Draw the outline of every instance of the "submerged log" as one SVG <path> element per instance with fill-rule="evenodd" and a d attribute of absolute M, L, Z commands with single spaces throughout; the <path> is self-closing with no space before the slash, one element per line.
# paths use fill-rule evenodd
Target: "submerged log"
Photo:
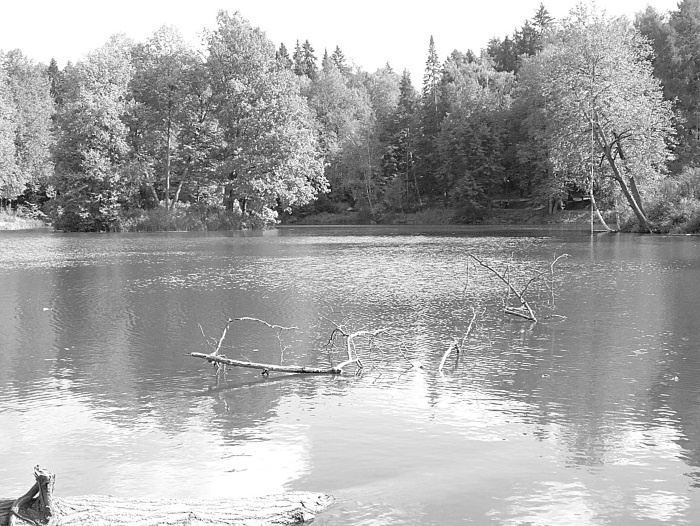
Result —
<path fill-rule="evenodd" d="M 0 499 L 0 525 L 19 526 L 59 525 L 64 526 L 98 526 L 117 525 L 147 526 L 174 525 L 234 525 L 245 526 L 301 524 L 314 519 L 315 515 L 329 506 L 335 500 L 331 496 L 319 493 L 297 492 L 253 498 L 236 498 L 205 501 L 164 499 L 128 498 L 94 495 L 79 497 L 60 498 L 51 496 L 52 484 L 47 487 L 50 506 L 42 508 L 41 492 L 35 497 L 22 497 L 16 500 Z M 41 470 L 43 474 L 48 474 L 47 470 Z"/>

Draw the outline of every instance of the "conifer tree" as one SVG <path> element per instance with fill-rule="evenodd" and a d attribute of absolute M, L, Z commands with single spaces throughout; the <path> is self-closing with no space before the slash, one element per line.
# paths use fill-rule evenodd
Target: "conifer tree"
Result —
<path fill-rule="evenodd" d="M 347 65 L 345 56 L 341 49 L 336 45 L 335 49 L 331 56 L 331 59 L 335 65 L 341 73 L 345 74 L 349 73 L 349 68 Z"/>
<path fill-rule="evenodd" d="M 294 73 L 298 76 L 305 76 L 304 55 L 301 45 L 298 40 L 296 42 L 292 60 L 293 60 L 293 69 Z"/>
<path fill-rule="evenodd" d="M 52 58 L 47 69 L 47 74 L 49 79 L 50 85 L 50 94 L 54 101 L 54 103 L 58 106 L 62 103 L 61 86 L 61 73 L 58 67 L 56 60 Z"/>
<path fill-rule="evenodd" d="M 281 43 L 279 48 L 276 53 L 276 57 L 278 62 L 282 68 L 290 70 L 293 68 L 293 64 L 292 60 L 289 55 L 288 51 L 284 43 Z"/>
<path fill-rule="evenodd" d="M 302 46 L 303 58 L 303 70 L 305 75 L 311 79 L 315 78 L 318 70 L 316 57 L 314 54 L 314 50 L 309 41 L 310 40 L 306 40 Z"/>
<path fill-rule="evenodd" d="M 429 45 L 428 54 L 423 81 L 422 100 L 424 111 L 426 118 L 424 122 L 428 127 L 429 132 L 436 130 L 438 118 L 437 114 L 438 110 L 438 99 L 440 76 L 441 67 L 436 50 L 433 36 L 431 34 Z"/>
<path fill-rule="evenodd" d="M 327 72 L 331 70 L 333 68 L 335 68 L 335 65 L 328 54 L 327 49 L 326 50 L 325 48 L 324 53 L 322 60 L 322 70 L 323 72 Z"/>
<path fill-rule="evenodd" d="M 437 161 L 435 144 L 440 124 L 439 91 L 441 72 L 441 66 L 437 54 L 433 37 L 431 35 L 429 44 L 428 55 L 423 81 L 421 100 L 421 133 L 416 145 L 419 184 L 421 193 L 433 194 L 438 191 L 436 181 Z"/>

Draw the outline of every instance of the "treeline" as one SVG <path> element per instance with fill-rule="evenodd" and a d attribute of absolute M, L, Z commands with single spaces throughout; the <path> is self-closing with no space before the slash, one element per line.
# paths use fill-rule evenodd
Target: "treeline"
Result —
<path fill-rule="evenodd" d="M 683 0 L 676 11 L 664 16 L 649 8 L 633 21 L 610 18 L 579 5 L 566 20 L 555 21 L 543 6 L 511 36 L 492 39 L 481 53 L 454 51 L 441 63 L 431 37 L 421 89 L 415 87 L 408 72 L 397 73 L 388 65 L 370 74 L 351 65 L 339 47 L 318 57 L 310 41 L 277 47 L 238 14 L 219 13 L 216 28 L 206 33 L 203 49 L 191 48 L 173 28 L 162 28 L 145 42 L 135 43 L 117 36 L 76 64 L 59 69 L 54 61 L 47 67 L 33 63 L 16 50 L 2 55 L 0 71 L 0 197 L 47 213 L 58 229 L 85 230 L 258 227 L 274 223 L 284 213 L 305 214 L 354 207 L 368 220 L 438 205 L 455 209 L 455 220 L 472 221 L 486 216 L 494 201 L 523 196 L 545 206 L 573 194 L 590 196 L 602 216 L 614 212 L 629 216 L 642 231 L 700 223 L 699 119 L 700 89 L 695 57 L 699 56 L 700 0 Z"/>

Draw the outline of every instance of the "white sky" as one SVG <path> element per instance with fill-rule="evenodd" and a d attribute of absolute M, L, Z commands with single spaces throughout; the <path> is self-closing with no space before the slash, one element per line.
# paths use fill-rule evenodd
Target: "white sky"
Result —
<path fill-rule="evenodd" d="M 203 28 L 214 28 L 218 10 L 238 11 L 255 26 L 261 27 L 277 47 L 282 41 L 292 53 L 296 40 L 309 40 L 320 62 L 325 47 L 331 53 L 338 44 L 346 57 L 365 70 L 374 71 L 388 61 L 397 73 L 409 68 L 414 85 L 421 86 L 430 35 L 434 36 L 438 55 L 442 61 L 454 50 L 479 52 L 491 37 L 502 37 L 511 33 L 534 15 L 540 0 L 345 0 L 209 0 L 4 0 L 0 22 L 0 50 L 19 49 L 30 58 L 47 64 L 54 57 L 62 68 L 68 60 L 75 62 L 88 52 L 101 45 L 114 33 L 124 33 L 138 41 L 144 40 L 163 25 L 175 25 L 188 40 L 198 41 Z M 598 6 L 604 8 L 609 15 L 633 15 L 650 4 L 662 13 L 676 9 L 678 0 L 598 0 Z M 563 19 L 578 0 L 547 0 L 543 3 L 553 17 Z"/>

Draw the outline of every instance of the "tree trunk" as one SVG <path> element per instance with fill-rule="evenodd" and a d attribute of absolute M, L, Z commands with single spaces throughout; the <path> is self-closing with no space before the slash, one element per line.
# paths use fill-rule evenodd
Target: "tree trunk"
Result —
<path fill-rule="evenodd" d="M 160 206 L 159 201 L 160 201 L 156 190 L 154 184 L 150 184 L 148 185 L 154 198 L 155 203 L 156 207 L 159 207 Z"/>
<path fill-rule="evenodd" d="M 170 188 L 171 166 L 171 124 L 170 119 L 168 119 L 167 128 L 167 135 L 166 158 L 166 164 L 165 199 L 165 205 L 166 209 L 170 209 Z"/>
<path fill-rule="evenodd" d="M 646 212 L 644 208 L 642 198 L 637 187 L 636 182 L 634 176 L 629 176 L 630 186 L 630 190 L 643 214 L 646 216 Z"/>
<path fill-rule="evenodd" d="M 592 190 L 590 193 L 591 204 L 592 208 L 595 212 L 599 220 L 604 227 L 608 232 L 612 231 L 612 229 L 608 226 L 598 208 L 595 200 L 593 194 Z"/>
<path fill-rule="evenodd" d="M 626 182 L 624 177 L 620 172 L 613 157 L 610 144 L 606 140 L 605 136 L 600 128 L 596 128 L 596 139 L 598 143 L 602 148 L 605 156 L 613 172 L 613 177 L 618 183 L 624 195 L 637 218 L 641 230 L 650 233 L 654 231 L 655 226 L 652 222 L 648 220 L 641 204 L 641 197 L 636 187 L 633 176 L 629 179 L 634 186 L 637 199 L 636 199 Z"/>
<path fill-rule="evenodd" d="M 189 173 L 190 165 L 191 165 L 192 157 L 188 157 L 188 158 L 179 183 L 177 188 L 176 193 L 172 201 L 170 208 L 173 209 L 177 202 L 179 198 L 180 193 L 184 183 Z"/>

